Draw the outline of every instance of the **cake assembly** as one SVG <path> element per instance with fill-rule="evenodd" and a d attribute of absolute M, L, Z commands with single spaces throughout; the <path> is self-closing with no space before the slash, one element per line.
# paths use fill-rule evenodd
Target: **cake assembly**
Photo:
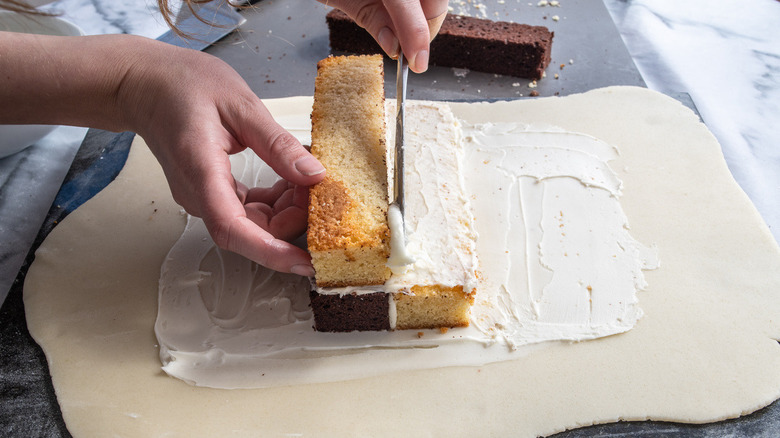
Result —
<path fill-rule="evenodd" d="M 62 437 L 237 436 L 551 436 L 563 432 L 584 437 L 608 434 L 704 433 L 718 436 L 742 427 L 766 432 L 779 423 L 780 373 L 780 251 L 762 203 L 753 201 L 733 175 L 731 159 L 688 95 L 668 95 L 648 88 L 605 7 L 554 2 L 476 4 L 433 0 L 402 6 L 387 2 L 264 2 L 235 9 L 215 2 L 174 4 L 159 0 L 152 19 L 169 31 L 160 36 L 94 35 L 90 28 L 68 38 L 0 27 L 0 67 L 9 80 L 0 97 L 19 108 L 0 110 L 0 124 L 65 124 L 10 159 L 21 167 L 49 142 L 66 140 L 69 125 L 91 127 L 64 168 L 61 185 L 20 273 L 3 304 L 2 323 L 25 336 L 3 339 L 2 385 L 18 385 L 12 365 L 34 376 L 0 416 L 0 433 Z M 0 21 L 48 20 L 75 7 L 66 0 L 47 6 L 0 0 Z M 45 414 L 30 420 L 22 412 L 33 396 Z M 585 31 L 599 38 L 584 42 Z"/>

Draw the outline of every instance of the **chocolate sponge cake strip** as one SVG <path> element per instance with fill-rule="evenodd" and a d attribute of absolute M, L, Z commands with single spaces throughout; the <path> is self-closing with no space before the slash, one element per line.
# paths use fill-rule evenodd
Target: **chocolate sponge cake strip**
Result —
<path fill-rule="evenodd" d="M 344 295 L 332 294 L 322 294 L 311 290 L 310 295 L 316 330 L 323 332 L 374 331 L 391 330 L 389 315 L 389 294 L 382 292 L 363 294 L 348 294 Z"/>
<path fill-rule="evenodd" d="M 545 27 L 489 20 L 448 14 L 443 23 L 438 35 L 431 43 L 430 63 L 438 66 L 464 68 L 477 71 L 535 79 L 541 79 L 544 69 L 549 65 L 552 42 L 554 34 Z M 344 13 L 338 10 L 332 10 L 326 18 L 330 34 L 330 42 L 332 50 L 363 54 L 379 54 L 384 52 L 369 34 Z"/>

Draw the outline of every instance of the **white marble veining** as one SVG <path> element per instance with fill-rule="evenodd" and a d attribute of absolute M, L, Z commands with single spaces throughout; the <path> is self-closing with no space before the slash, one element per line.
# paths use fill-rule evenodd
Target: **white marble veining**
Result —
<path fill-rule="evenodd" d="M 81 27 L 87 35 L 114 34 L 128 34 L 139 35 L 151 38 L 157 38 L 169 29 L 162 16 L 155 0 L 126 0 L 112 1 L 90 0 L 58 0 L 40 8 L 45 10 L 59 13 L 61 17 L 75 23 Z M 177 1 L 170 1 L 171 5 L 175 11 L 181 7 L 181 3 Z"/>
<path fill-rule="evenodd" d="M 0 305 L 4 301 L 37 233 L 40 228 L 70 165 L 87 130 L 83 128 L 71 127 L 59 127 L 34 145 L 20 152 L 0 160 Z"/>
<path fill-rule="evenodd" d="M 604 0 L 634 60 L 649 88 L 664 92 L 689 92 L 704 121 L 719 141 L 732 174 L 751 199 L 769 226 L 776 240 L 780 241 L 780 101 L 780 2 L 773 0 L 720 0 L 716 2 L 705 0 Z"/>

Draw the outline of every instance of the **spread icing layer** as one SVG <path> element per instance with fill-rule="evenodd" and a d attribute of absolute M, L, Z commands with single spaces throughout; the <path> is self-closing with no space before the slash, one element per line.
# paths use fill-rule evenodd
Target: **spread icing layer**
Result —
<path fill-rule="evenodd" d="M 553 340 L 584 340 L 623 332 L 631 329 L 643 313 L 638 306 L 635 292 L 646 286 L 642 270 L 657 268 L 656 253 L 637 242 L 628 234 L 628 223 L 619 201 L 622 183 L 606 163 L 617 157 L 617 149 L 595 138 L 586 135 L 552 129 L 540 130 L 511 124 L 487 125 L 468 128 L 466 135 L 467 149 L 465 176 L 473 197 L 472 202 L 477 213 L 478 251 L 483 275 L 474 323 L 483 332 L 499 336 L 511 346 Z"/>
<path fill-rule="evenodd" d="M 621 182 L 607 164 L 619 153 L 613 147 L 593 137 L 552 128 L 532 128 L 511 124 L 464 126 L 448 117 L 445 103 L 411 104 L 406 118 L 424 120 L 421 129 L 432 124 L 454 125 L 444 135 L 425 139 L 428 149 L 447 147 L 459 136 L 465 145 L 457 170 L 466 190 L 457 190 L 473 208 L 480 276 L 471 327 L 441 333 L 432 329 L 419 338 L 416 331 L 341 333 L 315 333 L 308 303 L 309 279 L 273 272 L 215 247 L 200 219 L 190 217 L 185 231 L 164 262 L 161 274 L 158 318 L 155 327 L 165 372 L 196 385 L 224 388 L 248 388 L 343 380 L 399 371 L 461 365 L 477 365 L 520 357 L 552 340 L 585 340 L 628 331 L 642 314 L 635 293 L 645 286 L 642 270 L 657 267 L 655 253 L 629 236 L 627 220 L 620 206 Z M 279 177 L 249 151 L 230 157 L 236 179 L 249 186 L 269 186 Z M 308 113 L 283 119 L 279 122 L 305 143 L 309 134 Z M 418 171 L 429 169 L 421 158 Z M 432 207 L 441 200 L 432 199 L 425 202 Z"/>
<path fill-rule="evenodd" d="M 396 238 L 406 235 L 405 249 L 414 263 L 400 264 L 389 263 L 393 274 L 385 284 L 385 289 L 390 292 L 409 291 L 415 285 L 437 285 L 447 287 L 462 286 L 467 294 L 477 287 L 476 273 L 477 259 L 475 249 L 476 234 L 473 228 L 473 217 L 464 183 L 462 165 L 464 150 L 461 135 L 461 125 L 447 105 L 422 102 L 410 102 L 406 107 L 410 115 L 405 122 L 404 209 L 403 221 L 404 233 L 391 232 L 391 247 L 400 245 Z M 385 114 L 395 114 L 391 104 Z M 391 217 L 391 227 L 399 223 Z M 388 140 L 387 144 L 394 144 L 394 140 Z"/>

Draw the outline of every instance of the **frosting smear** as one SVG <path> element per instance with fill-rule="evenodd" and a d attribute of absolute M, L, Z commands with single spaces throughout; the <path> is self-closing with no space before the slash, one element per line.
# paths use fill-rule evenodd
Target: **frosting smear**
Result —
<path fill-rule="evenodd" d="M 615 147 L 589 136 L 552 127 L 529 127 L 516 124 L 488 124 L 472 126 L 452 122 L 447 104 L 430 102 L 410 106 L 408 118 L 415 119 L 415 108 L 423 108 L 426 123 L 447 123 L 447 135 L 431 139 L 430 150 L 457 143 L 464 150 L 460 165 L 467 201 L 463 203 L 473 209 L 479 276 L 470 327 L 441 332 L 437 330 L 382 332 L 315 333 L 308 303 L 310 280 L 269 270 L 216 247 L 200 219 L 189 216 L 186 229 L 165 260 L 161 270 L 158 316 L 155 326 L 164 372 L 194 385 L 221 388 L 253 388 L 346 380 L 415 369 L 476 365 L 519 358 L 550 341 L 581 341 L 629 331 L 642 315 L 635 293 L 647 286 L 642 271 L 658 267 L 656 252 L 630 237 L 627 219 L 620 206 L 621 182 L 607 163 L 619 155 Z M 248 186 L 270 186 L 279 177 L 249 150 L 230 157 L 235 178 Z M 309 134 L 309 115 L 303 112 L 299 117 L 287 117 L 279 122 L 304 142 Z M 418 171 L 425 172 L 423 160 Z"/>

